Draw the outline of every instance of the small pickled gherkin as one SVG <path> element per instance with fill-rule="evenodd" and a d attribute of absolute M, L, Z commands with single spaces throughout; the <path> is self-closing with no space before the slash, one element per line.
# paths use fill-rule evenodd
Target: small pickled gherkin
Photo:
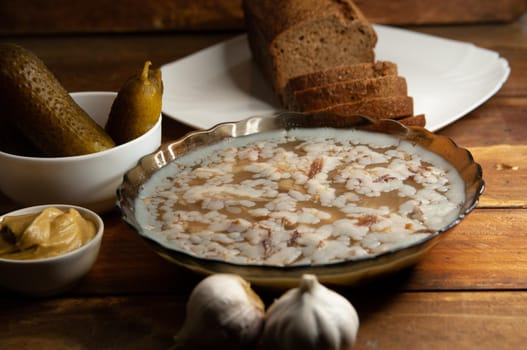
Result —
<path fill-rule="evenodd" d="M 0 131 L 0 147 L 7 152 L 12 150 L 17 154 L 26 154 L 26 149 L 34 147 L 45 156 L 72 156 L 98 152 L 115 146 L 114 142 L 106 132 L 76 103 L 50 70 L 46 66 L 34 53 L 18 45 L 10 43 L 2 43 L 0 47 L 0 104 L 2 108 L 0 112 L 0 120 L 2 127 Z M 26 141 L 32 145 L 23 146 Z M 19 137 L 15 135 L 24 135 Z"/>
<path fill-rule="evenodd" d="M 146 61 L 141 72 L 131 77 L 124 83 L 112 105 L 108 121 L 105 127 L 105 129 L 117 144 L 122 144 L 138 137 L 145 133 L 155 125 L 161 114 L 163 87 L 161 72 L 159 69 L 151 69 L 152 62 Z"/>

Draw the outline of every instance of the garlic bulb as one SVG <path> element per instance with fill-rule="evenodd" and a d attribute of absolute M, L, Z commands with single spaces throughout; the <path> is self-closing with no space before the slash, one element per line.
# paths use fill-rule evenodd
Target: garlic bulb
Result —
<path fill-rule="evenodd" d="M 303 275 L 299 287 L 289 290 L 272 304 L 267 312 L 261 343 L 263 349 L 282 350 L 298 349 L 307 350 L 315 349 L 320 350 L 346 350 L 351 348 L 355 342 L 359 324 L 358 316 L 352 304 L 344 297 L 320 284 L 315 275 Z"/>
<path fill-rule="evenodd" d="M 263 328 L 264 314 L 264 304 L 260 298 L 251 288 L 248 282 L 239 276 L 232 274 L 215 274 L 203 279 L 193 290 L 187 304 L 185 320 L 181 329 L 175 337 L 175 346 L 171 349 L 242 349 L 256 342 Z"/>

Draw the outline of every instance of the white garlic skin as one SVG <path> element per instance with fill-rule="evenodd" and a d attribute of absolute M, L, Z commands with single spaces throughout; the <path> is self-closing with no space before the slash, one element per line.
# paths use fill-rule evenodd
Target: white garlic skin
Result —
<path fill-rule="evenodd" d="M 352 348 L 355 342 L 359 326 L 359 319 L 356 311 L 352 304 L 344 297 L 320 284 L 315 275 L 304 275 L 298 288 L 291 289 L 274 302 L 268 309 L 261 341 L 262 349 L 283 350 L 299 349 L 304 350 L 348 350 Z"/>
<path fill-rule="evenodd" d="M 174 338 L 175 342 L 173 349 L 243 349 L 257 341 L 263 327 L 265 313 L 264 304 L 260 298 L 250 287 L 249 283 L 239 276 L 232 274 L 214 274 L 203 279 L 193 290 L 187 303 L 186 317 L 181 329 Z"/>

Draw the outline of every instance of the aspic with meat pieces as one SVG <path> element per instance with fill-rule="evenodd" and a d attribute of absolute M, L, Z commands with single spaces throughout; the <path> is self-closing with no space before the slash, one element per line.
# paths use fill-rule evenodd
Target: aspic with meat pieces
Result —
<path fill-rule="evenodd" d="M 231 139 L 192 151 L 173 161 L 155 173 L 144 185 L 135 202 L 137 217 L 145 234 L 168 246 L 197 257 L 243 264 L 283 266 L 328 264 L 365 256 L 379 254 L 396 247 L 409 245 L 425 238 L 452 222 L 459 214 L 465 199 L 464 184 L 457 170 L 440 156 L 420 146 L 393 136 L 368 131 L 317 128 L 273 131 Z"/>

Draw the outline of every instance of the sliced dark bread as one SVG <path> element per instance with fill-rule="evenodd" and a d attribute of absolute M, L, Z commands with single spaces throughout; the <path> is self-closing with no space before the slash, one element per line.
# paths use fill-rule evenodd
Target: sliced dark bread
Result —
<path fill-rule="evenodd" d="M 370 117 L 376 119 L 397 119 L 414 115 L 413 105 L 413 98 L 409 96 L 390 96 L 388 97 L 382 97 L 362 99 L 358 101 L 333 105 L 327 108 L 322 109 L 305 111 L 305 113 L 330 113 L 338 115 L 347 116 L 358 114 Z"/>
<path fill-rule="evenodd" d="M 374 78 L 398 74 L 397 64 L 389 61 L 378 61 L 374 63 L 361 63 L 348 66 L 340 66 L 332 67 L 319 71 L 294 77 L 288 80 L 283 91 L 284 101 L 291 96 L 294 91 L 302 90 L 313 87 L 325 85 L 342 81 Z"/>
<path fill-rule="evenodd" d="M 254 60 L 272 86 L 283 107 L 308 113 L 320 113 L 334 116 L 362 114 L 379 119 L 400 119 L 407 123 L 423 124 L 424 116 L 413 116 L 413 99 L 407 95 L 406 79 L 398 76 L 397 64 L 387 61 L 375 61 L 374 49 L 377 42 L 377 36 L 371 24 L 352 0 L 242 0 L 249 45 Z"/>
<path fill-rule="evenodd" d="M 356 102 L 363 99 L 378 97 L 399 96 L 403 96 L 407 95 L 407 89 L 406 78 L 394 75 L 376 78 L 352 80 L 328 84 L 309 88 L 293 92 L 293 94 L 283 101 L 284 106 L 290 110 L 302 111 L 309 110 L 315 110 L 327 108 L 333 105 Z"/>

